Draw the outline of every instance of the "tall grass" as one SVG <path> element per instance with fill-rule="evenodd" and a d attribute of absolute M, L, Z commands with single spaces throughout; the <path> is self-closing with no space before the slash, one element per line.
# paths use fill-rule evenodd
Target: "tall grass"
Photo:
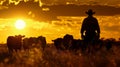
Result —
<path fill-rule="evenodd" d="M 53 46 L 47 46 L 44 51 L 40 48 L 36 47 L 34 47 L 28 50 L 23 50 L 23 49 L 19 51 L 15 52 L 15 51 L 12 53 L 8 53 L 7 47 L 3 45 L 3 46 L 0 47 L 0 67 L 120 67 L 120 46 L 113 46 L 111 50 L 108 51 L 103 48 L 101 50 L 94 52 L 96 53 L 91 54 L 83 53 L 79 50 L 76 52 L 69 51 L 67 50 L 63 50 L 65 51 L 58 50 Z"/>

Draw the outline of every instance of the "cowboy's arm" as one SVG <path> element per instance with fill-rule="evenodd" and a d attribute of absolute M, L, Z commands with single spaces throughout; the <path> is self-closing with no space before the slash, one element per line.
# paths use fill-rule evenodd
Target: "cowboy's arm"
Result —
<path fill-rule="evenodd" d="M 96 26 L 96 31 L 98 39 L 100 38 L 100 29 L 97 19 L 96 20 L 97 23 L 96 24 L 97 28 Z"/>
<path fill-rule="evenodd" d="M 84 20 L 81 27 L 81 34 L 83 34 L 85 29 L 85 20 Z"/>
<path fill-rule="evenodd" d="M 97 26 L 97 33 L 100 34 L 100 28 L 97 20 L 96 18 Z"/>
<path fill-rule="evenodd" d="M 81 32 L 81 36 L 83 39 L 84 35 L 83 36 L 85 29 L 85 24 L 86 20 L 84 20 L 82 24 L 80 34 Z"/>

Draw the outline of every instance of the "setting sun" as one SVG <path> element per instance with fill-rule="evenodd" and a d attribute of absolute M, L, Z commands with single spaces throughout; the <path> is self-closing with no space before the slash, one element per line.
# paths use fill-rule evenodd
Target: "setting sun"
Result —
<path fill-rule="evenodd" d="M 15 27 L 20 30 L 25 28 L 26 25 L 24 21 L 20 19 L 15 22 Z"/>

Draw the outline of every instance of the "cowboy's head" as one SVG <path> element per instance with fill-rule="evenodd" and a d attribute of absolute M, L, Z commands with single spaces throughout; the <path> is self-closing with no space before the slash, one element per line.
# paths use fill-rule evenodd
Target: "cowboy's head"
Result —
<path fill-rule="evenodd" d="M 90 15 L 90 16 L 96 13 L 92 11 L 94 10 L 90 9 L 87 11 L 86 10 L 86 14 Z"/>

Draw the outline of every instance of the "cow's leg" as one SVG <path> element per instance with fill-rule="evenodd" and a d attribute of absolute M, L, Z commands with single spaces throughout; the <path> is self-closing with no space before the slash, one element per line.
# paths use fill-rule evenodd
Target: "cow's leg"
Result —
<path fill-rule="evenodd" d="M 13 53 L 13 49 L 11 48 L 8 49 L 8 50 L 10 54 Z"/>

